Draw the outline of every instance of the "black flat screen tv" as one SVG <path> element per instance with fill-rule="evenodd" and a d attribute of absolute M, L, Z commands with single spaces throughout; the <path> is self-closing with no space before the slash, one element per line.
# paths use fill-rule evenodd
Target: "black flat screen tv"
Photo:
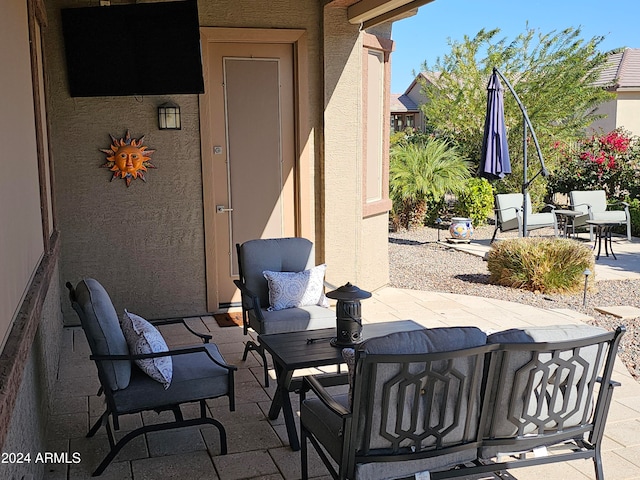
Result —
<path fill-rule="evenodd" d="M 62 9 L 61 14 L 70 96 L 77 97 L 173 94 L 195 94 L 204 92 L 201 57 L 198 13 L 196 0 L 148 3 Z"/>

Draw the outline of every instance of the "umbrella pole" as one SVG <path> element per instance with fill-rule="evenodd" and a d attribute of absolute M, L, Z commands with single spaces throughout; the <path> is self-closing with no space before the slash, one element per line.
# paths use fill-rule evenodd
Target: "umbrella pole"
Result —
<path fill-rule="evenodd" d="M 522 191 L 523 201 L 522 220 L 522 236 L 527 238 L 528 234 L 527 228 L 528 222 L 528 218 L 526 201 L 526 197 L 528 185 L 528 178 L 527 149 L 527 123 L 524 117 L 526 113 L 523 116 L 523 176 Z"/>

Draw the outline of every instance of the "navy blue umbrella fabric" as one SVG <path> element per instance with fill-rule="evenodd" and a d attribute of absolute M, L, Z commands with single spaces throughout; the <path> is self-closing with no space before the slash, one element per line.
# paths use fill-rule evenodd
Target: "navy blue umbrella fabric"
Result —
<path fill-rule="evenodd" d="M 487 107 L 481 159 L 479 172 L 480 176 L 490 179 L 501 179 L 507 174 L 511 173 L 511 167 L 507 141 L 506 130 L 504 118 L 504 91 L 500 81 L 498 73 L 494 70 L 487 87 L 488 92 L 487 97 Z"/>

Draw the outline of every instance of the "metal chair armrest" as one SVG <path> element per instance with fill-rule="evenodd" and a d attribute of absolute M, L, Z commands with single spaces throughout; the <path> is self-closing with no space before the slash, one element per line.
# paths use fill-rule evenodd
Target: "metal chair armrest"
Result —
<path fill-rule="evenodd" d="M 523 209 L 519 207 L 504 207 L 506 208 L 497 209 L 499 208 L 494 208 L 494 212 L 499 212 L 506 211 L 512 209 L 513 209 L 517 212 L 521 211 Z"/>
<path fill-rule="evenodd" d="M 575 210 L 576 207 L 583 206 L 587 206 L 588 210 L 591 210 L 591 204 L 585 203 L 582 203 L 578 204 L 570 204 L 569 207 L 574 210 Z"/>
<path fill-rule="evenodd" d="M 188 325 L 183 317 L 178 317 L 174 318 L 163 319 L 151 320 L 148 322 L 155 326 L 161 326 L 175 324 L 182 324 L 189 332 L 203 340 L 203 343 L 208 343 L 213 338 L 212 335 L 208 334 L 201 333 L 194 330 Z"/>
<path fill-rule="evenodd" d="M 231 371 L 237 370 L 236 366 L 226 364 L 219 361 L 213 357 L 211 355 L 205 346 L 199 346 L 197 347 L 192 347 L 169 350 L 165 352 L 161 352 L 144 354 L 112 355 L 90 355 L 90 359 L 94 361 L 105 361 L 128 360 L 135 360 L 155 358 L 190 354 L 203 352 L 217 365 Z"/>
<path fill-rule="evenodd" d="M 304 376 L 302 382 L 300 393 L 302 398 L 304 398 L 305 393 L 310 390 L 314 392 L 318 398 L 328 408 L 340 417 L 345 417 L 351 415 L 351 412 L 342 405 L 336 401 L 314 376 Z"/>
<path fill-rule="evenodd" d="M 244 283 L 239 280 L 234 280 L 234 284 L 240 289 L 242 296 L 246 296 L 249 300 L 253 307 L 247 309 L 253 309 L 257 314 L 261 316 L 261 310 L 260 301 L 259 297 L 248 288 L 245 283 Z"/>
<path fill-rule="evenodd" d="M 621 205 L 625 207 L 626 208 L 628 208 L 630 204 L 626 202 L 622 201 L 618 201 L 616 202 L 612 202 L 607 204 L 607 206 L 614 206 Z"/>

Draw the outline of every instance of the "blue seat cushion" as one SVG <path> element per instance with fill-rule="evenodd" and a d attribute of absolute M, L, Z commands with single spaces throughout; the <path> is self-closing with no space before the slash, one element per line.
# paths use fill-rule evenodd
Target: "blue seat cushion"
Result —
<path fill-rule="evenodd" d="M 115 405 L 114 414 L 127 414 L 152 409 L 157 409 L 187 402 L 193 402 L 225 395 L 229 392 L 228 370 L 216 364 L 203 352 L 197 353 L 172 356 L 173 368 L 173 378 L 170 386 L 165 390 L 164 386 L 151 378 L 136 367 L 132 369 L 132 377 L 128 387 L 113 393 Z M 202 344 L 213 358 L 226 365 L 226 363 L 215 344 Z"/>
<path fill-rule="evenodd" d="M 262 314 L 264 318 L 264 322 L 260 322 L 256 317 L 253 311 L 249 311 L 250 324 L 258 334 L 263 334 L 282 333 L 327 328 L 335 328 L 336 324 L 336 313 L 331 309 L 316 305 L 297 307 L 274 311 L 270 311 L 267 309 L 262 309 Z"/>

